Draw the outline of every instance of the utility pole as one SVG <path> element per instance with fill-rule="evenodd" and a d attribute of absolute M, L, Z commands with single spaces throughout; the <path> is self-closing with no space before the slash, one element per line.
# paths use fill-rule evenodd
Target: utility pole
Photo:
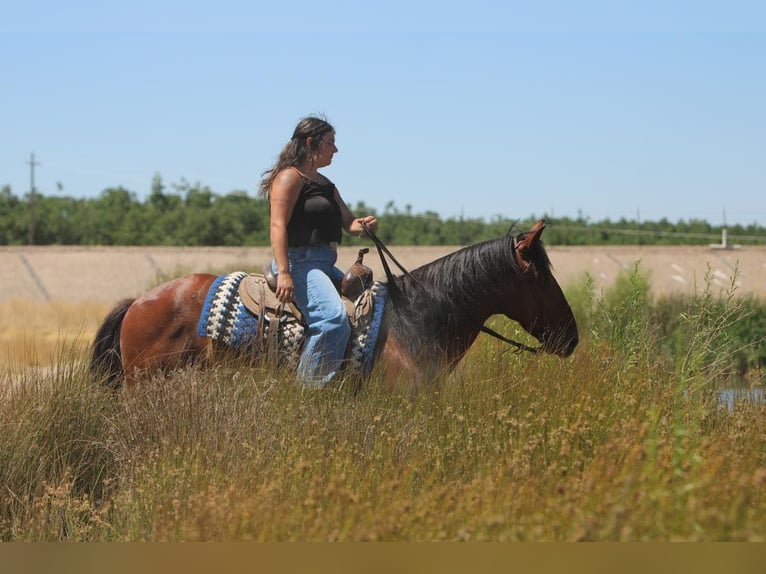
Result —
<path fill-rule="evenodd" d="M 28 222 L 29 237 L 28 241 L 29 245 L 35 245 L 35 191 L 35 167 L 42 164 L 35 161 L 34 153 L 32 153 L 28 162 L 27 162 L 30 166 L 30 185 L 29 208 L 29 224 Z"/>

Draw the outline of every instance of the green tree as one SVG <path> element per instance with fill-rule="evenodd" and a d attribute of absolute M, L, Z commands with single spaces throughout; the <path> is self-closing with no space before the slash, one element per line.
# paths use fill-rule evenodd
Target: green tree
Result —
<path fill-rule="evenodd" d="M 26 203 L 22 203 L 17 197 L 12 194 L 10 186 L 6 185 L 0 189 L 0 244 L 11 245 L 26 244 L 28 237 L 28 208 Z"/>
<path fill-rule="evenodd" d="M 93 202 L 89 219 L 93 235 L 91 239 L 93 243 L 105 245 L 141 245 L 142 232 L 140 215 L 137 208 L 138 204 L 135 194 L 121 187 L 105 189 L 100 196 L 100 201 Z"/>

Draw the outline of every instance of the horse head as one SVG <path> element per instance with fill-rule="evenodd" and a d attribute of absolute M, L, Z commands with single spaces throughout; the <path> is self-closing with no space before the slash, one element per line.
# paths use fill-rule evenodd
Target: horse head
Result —
<path fill-rule="evenodd" d="M 575 318 L 561 288 L 551 272 L 549 259 L 540 238 L 546 226 L 545 220 L 539 220 L 529 231 L 512 238 L 514 265 L 518 272 L 518 278 L 512 296 L 508 298 L 510 307 L 505 313 L 509 318 L 516 321 L 528 332 L 540 341 L 544 351 L 563 357 L 571 355 L 578 343 L 579 339 Z"/>

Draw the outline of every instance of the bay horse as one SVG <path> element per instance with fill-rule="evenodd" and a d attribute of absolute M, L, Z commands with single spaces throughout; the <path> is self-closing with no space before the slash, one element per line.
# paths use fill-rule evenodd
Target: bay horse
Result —
<path fill-rule="evenodd" d="M 529 231 L 514 235 L 512 231 L 498 238 L 468 246 L 399 276 L 391 275 L 386 265 L 388 294 L 382 314 L 374 361 L 382 370 L 384 380 L 393 387 L 403 383 L 417 387 L 452 370 L 468 350 L 491 315 L 504 314 L 541 342 L 538 350 L 564 357 L 570 356 L 578 343 L 578 331 L 572 310 L 552 273 L 549 258 L 540 239 L 546 223 L 541 219 Z M 92 348 L 90 369 L 93 375 L 111 387 L 134 384 L 142 373 L 159 370 L 166 372 L 191 364 L 211 365 L 214 361 L 214 341 L 198 334 L 198 323 L 208 291 L 217 276 L 209 274 L 190 274 L 155 287 L 135 300 L 123 300 L 109 313 L 98 330 Z"/>

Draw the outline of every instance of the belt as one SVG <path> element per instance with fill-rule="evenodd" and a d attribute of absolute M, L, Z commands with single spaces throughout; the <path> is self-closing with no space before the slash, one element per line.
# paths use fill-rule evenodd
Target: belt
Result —
<path fill-rule="evenodd" d="M 333 251 L 337 251 L 339 244 L 339 242 L 334 241 L 332 242 L 316 243 L 308 245 L 289 245 L 289 248 L 314 247 L 325 247 Z"/>

